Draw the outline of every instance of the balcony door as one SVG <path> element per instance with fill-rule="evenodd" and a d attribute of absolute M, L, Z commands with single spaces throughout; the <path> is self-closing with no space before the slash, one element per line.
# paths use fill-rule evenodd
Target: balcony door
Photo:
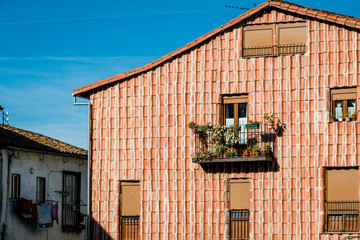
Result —
<path fill-rule="evenodd" d="M 241 95 L 237 96 L 224 96 L 223 100 L 224 108 L 224 124 L 227 126 L 236 125 L 234 126 L 239 126 L 239 132 L 242 144 L 246 144 L 247 142 L 247 132 L 246 128 L 247 120 L 247 109 L 248 95 Z"/>

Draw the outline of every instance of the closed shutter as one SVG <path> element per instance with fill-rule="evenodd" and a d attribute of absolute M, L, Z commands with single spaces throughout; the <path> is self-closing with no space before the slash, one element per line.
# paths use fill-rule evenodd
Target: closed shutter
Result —
<path fill-rule="evenodd" d="M 326 187 L 327 189 L 326 194 L 327 192 L 326 201 L 359 201 L 359 176 L 358 169 L 349 168 L 347 169 L 329 169 L 326 171 L 327 177 L 326 175 L 327 182 Z"/>
<path fill-rule="evenodd" d="M 231 180 L 229 184 L 230 184 L 230 209 L 249 209 L 250 205 L 250 183 L 246 180 L 240 179 L 242 180 Z"/>
<path fill-rule="evenodd" d="M 122 182 L 121 185 L 121 200 L 122 198 L 121 207 L 121 215 L 123 216 L 127 216 L 140 215 L 140 185 L 139 183 L 129 182 Z"/>

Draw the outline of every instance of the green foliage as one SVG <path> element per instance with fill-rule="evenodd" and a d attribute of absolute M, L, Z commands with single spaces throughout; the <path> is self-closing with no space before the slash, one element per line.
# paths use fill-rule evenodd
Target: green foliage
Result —
<path fill-rule="evenodd" d="M 264 118 L 267 120 L 273 121 L 278 117 L 276 117 L 273 115 L 264 115 Z"/>
<path fill-rule="evenodd" d="M 259 121 L 255 121 L 249 120 L 249 123 L 252 124 L 261 124 L 261 122 Z"/>
<path fill-rule="evenodd" d="M 192 129 L 193 128 L 197 126 L 197 124 L 193 121 L 191 121 L 188 125 L 188 127 Z"/>
<path fill-rule="evenodd" d="M 346 112 L 345 115 L 345 117 L 350 117 L 351 115 L 351 113 L 350 112 Z"/>
<path fill-rule="evenodd" d="M 271 146 L 269 145 L 265 145 L 264 149 L 267 150 L 271 150 Z"/>
<path fill-rule="evenodd" d="M 206 150 L 200 150 L 193 155 L 193 160 L 197 161 L 202 160 L 208 160 L 215 157 L 216 156 L 213 152 Z"/>
<path fill-rule="evenodd" d="M 256 145 L 252 147 L 251 151 L 258 153 L 260 153 L 259 147 L 260 146 Z"/>

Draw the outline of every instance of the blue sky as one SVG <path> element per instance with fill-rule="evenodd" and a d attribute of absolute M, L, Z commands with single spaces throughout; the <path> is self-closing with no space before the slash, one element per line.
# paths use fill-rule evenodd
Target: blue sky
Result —
<path fill-rule="evenodd" d="M 170 1 L 156 0 L 152 1 L 136 0 L 131 1 L 115 0 L 94 1 L 90 0 L 51 0 L 0 0 L 0 104 L 9 112 L 10 125 L 41 133 L 83 148 L 87 148 L 87 108 L 73 106 L 72 90 L 82 86 L 144 65 L 188 43 L 243 13 L 244 11 L 224 7 L 228 5 L 250 8 L 265 1 L 225 0 Z M 332 1 L 324 1 L 296 0 L 297 4 L 359 17 L 360 1 L 356 0 Z"/>

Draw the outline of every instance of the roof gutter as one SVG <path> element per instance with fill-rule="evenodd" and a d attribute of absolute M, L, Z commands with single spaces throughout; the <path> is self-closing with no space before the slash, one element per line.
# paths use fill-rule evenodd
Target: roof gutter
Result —
<path fill-rule="evenodd" d="M 90 172 L 91 148 L 91 140 L 90 142 L 91 134 L 91 104 L 90 102 L 86 103 L 81 103 L 77 102 L 77 97 L 78 96 L 74 95 L 74 105 L 77 106 L 82 106 L 87 105 L 88 107 L 88 146 L 87 165 L 87 208 L 86 235 L 86 239 L 89 240 L 90 240 Z"/>
<path fill-rule="evenodd" d="M 21 148 L 9 146 L 5 147 L 12 150 L 28 151 L 27 152 L 39 153 L 53 155 L 61 156 L 66 157 L 72 157 L 76 158 L 87 159 L 87 156 L 81 155 L 72 154 L 64 153 L 59 153 L 46 151 L 30 149 L 25 148 Z"/>

